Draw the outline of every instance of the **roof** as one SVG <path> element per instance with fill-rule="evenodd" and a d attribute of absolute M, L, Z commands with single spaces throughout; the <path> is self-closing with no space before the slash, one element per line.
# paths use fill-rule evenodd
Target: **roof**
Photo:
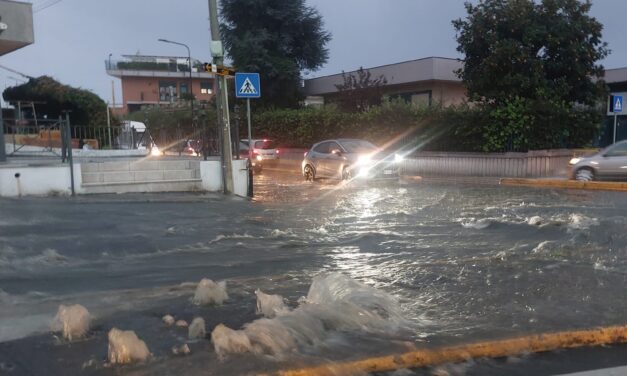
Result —
<path fill-rule="evenodd" d="M 385 76 L 388 85 L 396 85 L 424 81 L 440 81 L 461 82 L 454 72 L 456 70 L 462 67 L 463 63 L 460 59 L 437 57 L 426 58 L 385 65 L 364 69 L 369 71 L 373 77 Z M 335 85 L 344 83 L 342 73 L 305 80 L 305 93 L 308 95 L 317 95 L 333 93 L 338 91 Z M 356 73 L 356 71 L 346 72 L 347 75 Z"/>
<path fill-rule="evenodd" d="M 609 69 L 605 70 L 604 78 L 605 82 L 609 84 L 618 83 L 623 83 L 627 82 L 627 67 L 625 67 L 621 68 Z"/>

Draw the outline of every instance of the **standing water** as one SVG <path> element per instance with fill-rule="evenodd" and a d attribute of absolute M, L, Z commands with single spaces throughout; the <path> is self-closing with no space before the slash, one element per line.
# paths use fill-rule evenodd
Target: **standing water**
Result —
<path fill-rule="evenodd" d="M 546 332 L 626 323 L 627 300 L 621 298 L 627 286 L 627 196 L 620 193 L 540 190 L 491 186 L 417 185 L 391 185 L 355 188 L 324 184 L 285 184 L 261 186 L 256 202 L 210 195 L 140 195 L 0 200 L 0 220 L 0 365 L 14 374 L 117 374 L 120 368 L 136 374 L 197 373 L 238 374 L 406 351 L 414 346 L 436 346 Z M 78 347 L 50 335 L 50 323 L 61 305 L 80 304 L 92 315 L 92 324 Z M 113 366 L 107 360 L 109 333 L 115 327 L 133 332 L 148 348 L 131 365 Z M 29 363 L 20 357 L 36 348 L 40 349 Z M 176 320 L 194 324 L 193 329 L 171 324 Z"/>

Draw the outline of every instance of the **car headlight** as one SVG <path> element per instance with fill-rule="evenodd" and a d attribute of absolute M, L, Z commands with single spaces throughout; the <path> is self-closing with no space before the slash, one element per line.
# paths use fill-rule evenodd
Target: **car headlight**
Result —
<path fill-rule="evenodd" d="M 394 161 L 395 163 L 399 163 L 403 161 L 404 159 L 405 158 L 401 155 L 397 153 L 396 153 L 394 157 Z"/>
<path fill-rule="evenodd" d="M 262 161 L 263 157 L 261 155 L 257 155 L 256 158 L 258 161 Z"/>
<path fill-rule="evenodd" d="M 581 158 L 575 157 L 576 158 L 572 158 L 569 162 L 570 165 L 574 165 L 580 162 L 581 160 Z"/>
<path fill-rule="evenodd" d="M 157 146 L 153 146 L 151 150 L 151 155 L 154 156 L 160 156 L 161 154 L 160 150 L 159 149 Z"/>
<path fill-rule="evenodd" d="M 372 164 L 372 160 L 370 156 L 366 155 L 362 155 L 360 156 L 359 156 L 356 162 L 356 164 L 360 166 Z"/>

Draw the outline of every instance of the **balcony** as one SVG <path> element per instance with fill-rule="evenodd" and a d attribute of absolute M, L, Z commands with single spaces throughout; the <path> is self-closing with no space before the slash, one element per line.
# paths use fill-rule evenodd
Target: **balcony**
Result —
<path fill-rule="evenodd" d="M 105 60 L 105 66 L 107 73 L 112 76 L 120 78 L 133 76 L 138 77 L 161 77 L 182 78 L 189 77 L 189 66 L 186 61 L 182 63 L 181 58 L 177 59 L 173 58 L 168 62 L 158 60 L 168 60 L 166 59 L 140 60 Z M 197 78 L 213 78 L 214 74 L 206 72 L 202 69 L 202 64 L 195 60 L 192 69 L 192 77 Z"/>

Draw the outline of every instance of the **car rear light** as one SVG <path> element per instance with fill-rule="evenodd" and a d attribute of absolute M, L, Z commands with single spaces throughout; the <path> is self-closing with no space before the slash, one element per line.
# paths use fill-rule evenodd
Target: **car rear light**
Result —
<path fill-rule="evenodd" d="M 276 151 L 276 154 L 279 154 L 279 149 L 276 149 L 275 153 Z"/>
<path fill-rule="evenodd" d="M 307 157 L 308 153 L 308 152 L 307 150 L 304 154 L 304 157 Z"/>

